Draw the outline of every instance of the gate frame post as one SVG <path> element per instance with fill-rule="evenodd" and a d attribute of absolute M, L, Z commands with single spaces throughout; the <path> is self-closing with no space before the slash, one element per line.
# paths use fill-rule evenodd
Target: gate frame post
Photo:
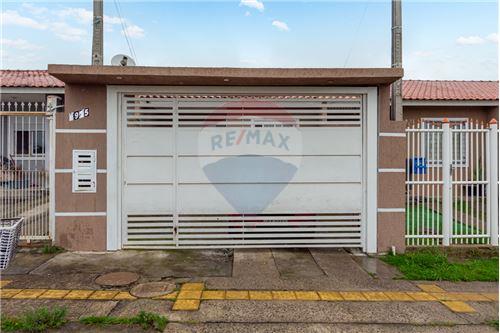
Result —
<path fill-rule="evenodd" d="M 499 242 L 499 229 L 498 212 L 499 208 L 498 203 L 498 125 L 496 120 L 492 119 L 489 124 L 490 129 L 489 132 L 489 142 L 490 142 L 488 154 L 490 154 L 489 163 L 489 186 L 490 192 L 488 193 L 489 197 L 486 199 L 490 201 L 490 211 L 488 212 L 490 215 L 490 239 L 491 245 L 498 246 Z"/>
<path fill-rule="evenodd" d="M 443 135 L 442 144 L 442 168 L 443 190 L 442 217 L 443 246 L 449 246 L 452 231 L 451 226 L 452 226 L 451 219 L 451 196 L 452 184 L 451 180 L 452 164 L 451 162 L 452 144 L 450 126 L 448 118 L 444 118 L 442 122 Z"/>
<path fill-rule="evenodd" d="M 52 244 L 54 244 L 56 240 L 55 215 L 55 171 L 56 137 L 55 133 L 56 127 L 56 118 L 54 110 L 47 110 L 46 116 L 48 121 L 49 141 L 49 151 L 48 166 L 49 188 L 49 236 Z"/>

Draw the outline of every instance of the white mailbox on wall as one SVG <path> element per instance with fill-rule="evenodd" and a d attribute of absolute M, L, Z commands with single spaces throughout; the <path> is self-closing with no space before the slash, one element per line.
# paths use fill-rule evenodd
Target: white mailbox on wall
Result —
<path fill-rule="evenodd" d="M 72 189 L 73 193 L 96 193 L 96 171 L 97 167 L 96 156 L 96 150 L 73 150 L 73 166 Z"/>

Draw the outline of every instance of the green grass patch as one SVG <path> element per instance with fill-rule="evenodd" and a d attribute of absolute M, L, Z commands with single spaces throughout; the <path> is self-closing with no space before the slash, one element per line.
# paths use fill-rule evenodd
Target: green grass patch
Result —
<path fill-rule="evenodd" d="M 64 249 L 60 247 L 52 245 L 45 245 L 42 249 L 42 253 L 45 254 L 53 254 L 60 253 L 64 251 Z"/>
<path fill-rule="evenodd" d="M 408 205 L 406 208 L 406 235 L 419 235 L 423 234 L 434 235 L 442 235 L 443 222 L 441 214 L 431 209 L 427 206 L 422 204 L 413 205 Z M 467 235 L 480 234 L 481 232 L 475 228 L 467 225 L 459 221 L 453 220 L 453 235 Z M 488 238 L 470 238 L 463 242 L 467 244 L 484 244 L 488 243 Z M 420 239 L 418 245 L 435 245 L 434 240 L 428 239 Z M 407 240 L 408 245 L 414 245 L 411 240 Z M 412 241 L 417 242 L 417 239 Z"/>
<path fill-rule="evenodd" d="M 462 262 L 450 262 L 446 254 L 434 249 L 425 250 L 403 254 L 382 256 L 382 260 L 397 267 L 403 275 L 403 279 L 414 280 L 447 281 L 498 281 L 498 268 L 499 270 L 498 258 L 489 258 L 485 259 L 479 258 L 465 260 Z"/>
<path fill-rule="evenodd" d="M 496 328 L 497 332 L 499 329 L 499 321 L 498 319 L 496 320 L 491 320 L 487 322 L 488 325 L 493 327 Z"/>
<path fill-rule="evenodd" d="M 144 329 L 154 329 L 161 332 L 164 330 L 169 320 L 165 317 L 157 314 L 141 311 L 139 314 L 133 317 L 124 317 L 102 316 L 94 316 L 84 317 L 80 319 L 80 323 L 87 325 L 105 326 L 116 325 L 138 325 Z"/>
<path fill-rule="evenodd" d="M 17 317 L 12 317 L 2 316 L 1 321 L 1 330 L 5 332 L 23 331 L 28 332 L 43 332 L 52 328 L 56 329 L 62 327 L 67 322 L 66 318 L 67 310 L 59 307 L 51 309 L 44 307 L 27 312 L 21 316 Z"/>

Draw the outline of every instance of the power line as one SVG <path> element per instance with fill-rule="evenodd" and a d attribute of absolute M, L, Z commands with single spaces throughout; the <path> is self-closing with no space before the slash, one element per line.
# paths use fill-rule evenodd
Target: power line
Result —
<path fill-rule="evenodd" d="M 128 26 L 126 22 L 123 18 L 121 13 L 120 6 L 118 2 L 118 0 L 114 0 L 115 7 L 118 15 L 120 19 L 121 27 L 122 25 L 122 30 L 128 46 L 129 51 L 137 63 L 138 61 L 132 41 L 129 39 L 128 32 Z"/>
<path fill-rule="evenodd" d="M 368 2 L 365 2 L 365 4 L 363 12 L 358 24 L 353 40 L 353 41 L 347 55 L 346 60 L 345 58 L 344 68 L 346 67 L 349 60 L 354 47 L 354 45 L 357 39 L 360 28 L 365 16 L 366 12 L 367 12 Z"/>

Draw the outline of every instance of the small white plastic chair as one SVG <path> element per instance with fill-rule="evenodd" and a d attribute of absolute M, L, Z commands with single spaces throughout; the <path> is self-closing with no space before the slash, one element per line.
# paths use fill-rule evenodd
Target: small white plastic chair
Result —
<path fill-rule="evenodd" d="M 15 256 L 17 245 L 18 244 L 22 225 L 24 218 L 16 218 L 12 219 L 0 219 L 0 270 L 6 269 L 13 258 Z"/>

